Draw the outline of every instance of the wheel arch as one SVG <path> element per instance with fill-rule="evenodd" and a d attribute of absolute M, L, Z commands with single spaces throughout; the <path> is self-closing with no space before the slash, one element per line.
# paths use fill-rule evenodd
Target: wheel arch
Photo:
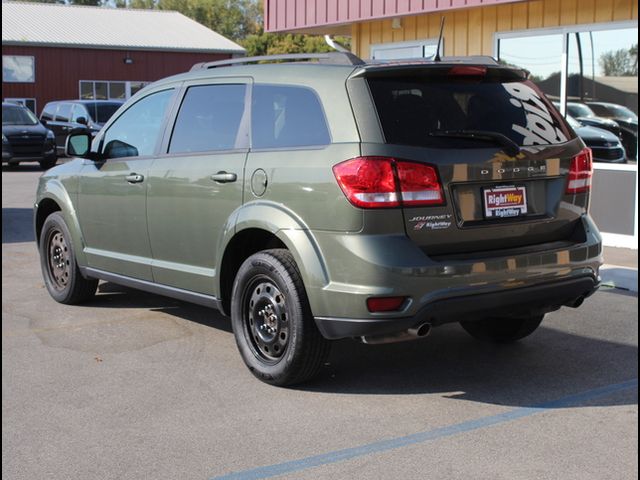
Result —
<path fill-rule="evenodd" d="M 58 210 L 61 213 L 69 229 L 75 252 L 76 260 L 80 266 L 86 265 L 84 250 L 84 243 L 79 223 L 74 206 L 68 193 L 64 186 L 58 182 L 54 181 L 50 181 L 45 184 L 45 190 L 40 195 L 34 211 L 34 230 L 36 237 L 36 244 L 39 246 L 42 228 L 47 217 Z"/>
<path fill-rule="evenodd" d="M 235 228 L 229 229 L 220 251 L 225 251 L 217 267 L 219 283 L 217 289 L 222 310 L 225 315 L 229 315 L 231 294 L 236 274 L 242 263 L 250 256 L 258 251 L 274 248 L 284 248 L 292 253 L 308 293 L 310 287 L 322 287 L 328 283 L 327 269 L 315 239 L 299 217 L 281 205 L 269 202 L 255 202 L 244 205 L 237 213 Z M 313 300 L 310 296 L 310 303 L 313 312 Z"/>

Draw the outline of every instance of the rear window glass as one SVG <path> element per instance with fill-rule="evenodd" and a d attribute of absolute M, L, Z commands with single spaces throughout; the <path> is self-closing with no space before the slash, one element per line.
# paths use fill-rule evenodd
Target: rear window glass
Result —
<path fill-rule="evenodd" d="M 89 103 L 85 105 L 93 121 L 97 123 L 102 124 L 106 123 L 122 104 L 120 103 Z"/>
<path fill-rule="evenodd" d="M 282 148 L 326 145 L 330 143 L 330 137 L 324 114 L 319 99 L 314 91 L 305 87 L 262 85 L 255 85 L 253 89 L 252 120 L 252 148 Z"/>
<path fill-rule="evenodd" d="M 463 80 L 436 77 L 432 79 L 419 78 L 371 78 L 369 83 L 387 143 L 418 146 L 451 147 L 460 148 L 486 146 L 486 142 L 471 138 L 460 138 L 469 132 L 488 132 L 501 134 L 521 146 L 558 144 L 563 143 L 573 136 L 558 112 L 535 86 L 529 81 L 504 82 Z M 446 134 L 462 134 L 454 138 Z"/>
<path fill-rule="evenodd" d="M 169 148 L 169 153 L 201 152 L 231 149 L 235 148 L 237 139 L 244 110 L 246 85 L 229 84 L 227 85 L 216 85 L 194 86 L 189 88 L 186 93 L 176 120 Z"/>

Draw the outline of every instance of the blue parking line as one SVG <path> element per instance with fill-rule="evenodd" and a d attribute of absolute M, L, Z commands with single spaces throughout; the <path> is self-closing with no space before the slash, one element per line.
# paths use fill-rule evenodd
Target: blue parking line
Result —
<path fill-rule="evenodd" d="M 383 452 L 475 430 L 537 414 L 552 409 L 572 407 L 593 399 L 638 387 L 638 378 L 624 382 L 601 387 L 573 395 L 527 407 L 517 408 L 500 414 L 484 417 L 401 437 L 379 441 L 364 445 L 335 451 L 278 464 L 251 469 L 211 478 L 210 480 L 248 480 L 263 479 L 347 460 L 366 455 Z"/>

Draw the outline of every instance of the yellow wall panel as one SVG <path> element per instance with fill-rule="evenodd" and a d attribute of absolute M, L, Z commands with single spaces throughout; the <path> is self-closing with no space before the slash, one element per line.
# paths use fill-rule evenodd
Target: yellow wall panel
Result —
<path fill-rule="evenodd" d="M 528 8 L 528 28 L 539 28 L 543 27 L 544 1 L 539 0 L 535 1 L 527 2 Z"/>
<path fill-rule="evenodd" d="M 560 25 L 572 25 L 576 24 L 578 4 L 578 0 L 562 0 L 560 3 Z"/>
<path fill-rule="evenodd" d="M 410 17 L 402 17 L 402 29 L 391 29 L 391 19 L 366 22 L 352 28 L 352 47 L 355 53 L 364 58 L 370 58 L 370 45 L 420 39 L 438 38 L 440 26 L 440 20 L 443 15 L 446 19 L 444 37 L 445 55 L 470 55 L 477 54 L 494 55 L 494 33 L 502 31 L 518 30 L 565 25 L 598 23 L 616 20 L 638 20 L 638 0 L 531 0 L 511 4 L 491 5 L 444 12 L 437 12 Z"/>
<path fill-rule="evenodd" d="M 605 1 L 599 0 L 595 2 L 594 17 L 595 22 L 605 22 L 613 20 L 613 1 Z"/>
<path fill-rule="evenodd" d="M 560 1 L 556 0 L 551 1 L 545 1 L 543 11 L 543 24 L 545 27 L 558 26 L 560 18 Z"/>
<path fill-rule="evenodd" d="M 467 40 L 468 46 L 466 54 L 469 55 L 480 55 L 482 52 L 482 11 L 479 9 L 470 9 L 468 12 L 468 36 Z"/>
<path fill-rule="evenodd" d="M 521 2 L 523 3 L 516 3 L 512 5 L 512 13 L 511 11 L 512 19 L 512 29 L 515 30 L 526 29 L 528 26 L 528 7 L 527 3 Z"/>
<path fill-rule="evenodd" d="M 454 55 L 459 56 L 467 55 L 468 50 L 468 10 L 461 10 L 454 13 Z"/>
<path fill-rule="evenodd" d="M 631 14 L 632 8 L 631 3 L 633 2 L 637 3 L 637 0 L 620 0 L 616 0 L 614 5 L 613 12 L 613 20 L 623 20 L 628 18 Z"/>
<path fill-rule="evenodd" d="M 577 24 L 594 23 L 594 18 L 595 4 L 596 0 L 580 0 L 577 10 Z"/>
<path fill-rule="evenodd" d="M 493 34 L 496 30 L 497 22 L 497 11 L 496 7 L 492 6 L 481 9 L 477 9 L 482 12 L 482 47 L 481 54 L 486 55 L 493 55 Z"/>
<path fill-rule="evenodd" d="M 428 22 L 430 17 L 427 15 L 421 15 L 416 17 L 416 39 L 426 39 L 430 38 L 429 35 L 429 24 Z"/>
<path fill-rule="evenodd" d="M 413 16 L 409 16 L 402 19 L 402 24 L 404 35 L 404 41 L 414 40 L 418 39 L 417 38 L 417 17 Z"/>
<path fill-rule="evenodd" d="M 512 17 L 511 10 L 511 5 L 507 4 L 508 5 L 499 5 L 497 9 L 497 27 L 498 31 L 507 30 L 512 30 L 511 24 Z"/>

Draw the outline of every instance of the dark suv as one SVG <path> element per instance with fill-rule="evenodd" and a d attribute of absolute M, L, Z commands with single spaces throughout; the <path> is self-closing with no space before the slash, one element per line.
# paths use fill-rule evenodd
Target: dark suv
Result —
<path fill-rule="evenodd" d="M 102 127 L 124 102 L 117 100 L 65 100 L 63 101 L 55 101 L 47 103 L 41 113 L 40 119 L 44 123 L 54 132 L 58 149 L 62 154 L 64 151 L 66 138 L 72 130 L 79 128 L 87 128 L 94 136 Z"/>
<path fill-rule="evenodd" d="M 309 380 L 323 366 L 331 340 L 352 337 L 371 345 L 420 338 L 444 323 L 458 322 L 476 339 L 511 343 L 534 332 L 546 314 L 564 306 L 577 307 L 598 288 L 602 238 L 588 213 L 592 174 L 592 153 L 522 70 L 502 66 L 488 57 L 370 65 L 350 54 L 311 54 L 312 62 L 268 63 L 269 58 L 246 58 L 196 65 L 191 72 L 156 82 L 131 98 L 93 139 L 85 132 L 69 136 L 68 154 L 85 157 L 48 172 L 40 179 L 35 208 L 35 227 L 46 288 L 57 302 L 73 304 L 92 299 L 100 279 L 213 307 L 230 316 L 238 348 L 249 369 L 261 380 L 280 386 Z M 299 59 L 277 56 L 275 60 Z"/>
<path fill-rule="evenodd" d="M 38 162 L 42 168 L 47 169 L 53 167 L 57 161 L 54 135 L 52 131 L 46 128 L 30 110 L 22 105 L 2 102 L 2 162 L 14 167 L 22 162 Z"/>

